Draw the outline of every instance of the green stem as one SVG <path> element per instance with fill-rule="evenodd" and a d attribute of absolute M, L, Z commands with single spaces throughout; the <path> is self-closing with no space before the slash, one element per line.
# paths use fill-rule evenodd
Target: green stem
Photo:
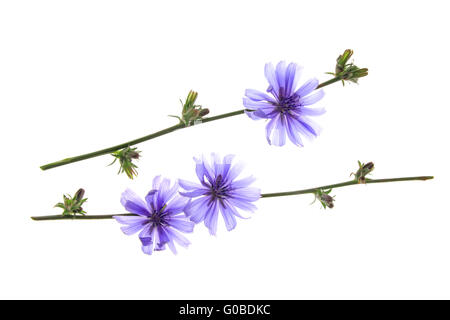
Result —
<path fill-rule="evenodd" d="M 57 167 L 66 165 L 72 163 L 104 155 L 109 154 L 118 150 L 144 142 L 155 138 L 187 127 L 185 124 L 182 123 L 175 125 L 159 131 L 134 140 L 129 141 L 118 145 L 93 152 L 73 157 L 68 158 L 58 161 L 47 164 L 40 167 L 42 170 L 46 170 Z M 193 125 L 197 125 L 202 123 L 206 123 L 222 119 L 239 115 L 244 114 L 245 109 L 235 111 L 211 117 L 204 118 Z M 339 78 L 335 78 L 318 85 L 317 89 L 333 83 L 340 80 Z"/>
<path fill-rule="evenodd" d="M 332 84 L 341 80 L 341 77 L 336 77 L 334 78 L 333 78 L 318 85 L 316 89 L 318 89 L 326 86 Z"/>
<path fill-rule="evenodd" d="M 297 195 L 304 194 L 315 193 L 319 190 L 331 189 L 349 186 L 358 184 L 362 184 L 355 180 L 350 181 L 318 187 L 313 188 L 294 191 L 274 193 L 261 194 L 261 198 L 279 197 L 284 196 Z M 390 182 L 411 181 L 416 180 L 420 180 L 424 181 L 426 180 L 433 179 L 433 176 L 417 176 L 415 177 L 389 178 L 387 179 L 366 179 L 365 185 L 366 184 L 383 183 Z"/>
<path fill-rule="evenodd" d="M 126 214 L 104 215 L 55 215 L 41 216 L 37 216 L 31 217 L 32 220 L 37 221 L 61 220 L 100 220 L 111 219 L 115 216 L 135 216 L 135 214 L 127 213 Z"/>
<path fill-rule="evenodd" d="M 344 187 L 352 185 L 361 184 L 354 180 L 350 181 L 317 187 L 313 188 L 294 191 L 274 193 L 269 193 L 261 194 L 261 198 L 266 198 L 286 196 L 305 194 L 315 193 L 319 190 L 329 189 L 336 188 Z M 136 214 L 127 214 L 106 215 L 66 216 L 60 215 L 40 216 L 32 217 L 30 218 L 36 221 L 55 220 L 83 220 L 106 219 L 111 219 L 115 216 L 133 216 Z M 417 176 L 415 177 L 388 178 L 386 179 L 366 179 L 365 185 L 366 184 L 382 183 L 393 182 L 409 181 L 418 180 L 423 181 L 435 178 L 432 176 Z"/>

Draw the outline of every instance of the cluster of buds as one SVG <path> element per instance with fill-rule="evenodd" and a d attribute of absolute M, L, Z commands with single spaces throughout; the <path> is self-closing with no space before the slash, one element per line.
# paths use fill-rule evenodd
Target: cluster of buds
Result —
<path fill-rule="evenodd" d="M 122 173 L 126 173 L 127 176 L 131 179 L 138 175 L 136 170 L 138 167 L 131 161 L 140 159 L 140 151 L 137 151 L 137 148 L 127 147 L 123 149 L 115 152 L 111 154 L 115 159 L 110 165 L 114 164 L 118 159 L 120 166 L 118 174 Z"/>
<path fill-rule="evenodd" d="M 170 116 L 176 118 L 180 120 L 180 123 L 184 124 L 185 126 L 189 126 L 193 124 L 197 121 L 201 121 L 201 119 L 209 113 L 209 109 L 204 108 L 200 105 L 196 105 L 195 103 L 198 96 L 198 92 L 190 91 L 184 103 L 180 99 L 182 106 L 182 112 L 181 117 L 172 115 Z"/>
<path fill-rule="evenodd" d="M 368 75 L 368 68 L 360 68 L 353 64 L 353 62 L 347 63 L 353 54 L 353 50 L 347 48 L 343 54 L 338 57 L 334 73 L 329 72 L 328 74 L 330 74 L 341 80 L 344 86 L 345 81 L 350 81 L 357 84 L 359 78 L 363 77 Z"/>
<path fill-rule="evenodd" d="M 75 194 L 72 198 L 70 195 L 63 195 L 63 202 L 59 202 L 54 206 L 64 210 L 62 214 L 64 216 L 74 216 L 78 214 L 83 215 L 86 213 L 83 209 L 82 206 L 87 200 L 87 198 L 84 198 L 84 193 L 85 193 L 84 189 L 80 188 Z"/>
<path fill-rule="evenodd" d="M 329 195 L 331 193 L 332 189 L 327 190 L 319 189 L 315 192 L 315 199 L 314 201 L 318 200 L 322 205 L 324 209 L 329 208 L 331 208 L 330 209 L 334 207 L 334 197 Z"/>
<path fill-rule="evenodd" d="M 372 162 L 365 163 L 365 164 L 358 161 L 358 164 L 359 168 L 356 173 L 352 173 L 351 175 L 354 175 L 356 181 L 361 184 L 364 184 L 368 178 L 366 178 L 366 175 L 370 174 L 374 169 L 374 163 Z"/>

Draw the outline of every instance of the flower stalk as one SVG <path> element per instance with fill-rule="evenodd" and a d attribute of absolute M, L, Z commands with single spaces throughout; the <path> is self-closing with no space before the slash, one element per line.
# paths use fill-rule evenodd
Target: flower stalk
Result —
<path fill-rule="evenodd" d="M 194 125 L 202 124 L 243 114 L 245 113 L 246 109 L 239 110 L 210 117 L 204 118 L 202 117 L 210 112 L 208 109 L 204 109 L 200 106 L 194 104 L 197 97 L 197 93 L 191 91 L 189 94 L 183 107 L 182 117 L 176 117 L 181 121 L 178 124 L 156 132 L 124 143 L 107 148 L 77 156 L 46 164 L 40 167 L 43 171 L 50 169 L 81 161 L 100 156 L 117 152 L 122 149 L 128 148 L 135 145 L 173 132 Z M 333 78 L 318 85 L 317 89 L 322 88 L 326 86 L 339 81 L 343 79 L 341 75 L 338 75 Z"/>
<path fill-rule="evenodd" d="M 323 193 L 323 190 L 327 190 L 361 184 L 357 179 L 349 181 L 317 187 L 307 189 L 283 192 L 269 193 L 261 194 L 261 198 L 270 198 L 288 196 L 307 194 L 313 194 L 315 195 Z M 60 215 L 38 216 L 31 217 L 31 219 L 37 221 L 60 220 L 98 220 L 111 219 L 115 216 L 134 216 L 135 214 L 126 213 L 124 214 L 102 215 Z M 432 176 L 414 176 L 412 177 L 386 178 L 384 179 L 365 179 L 365 184 L 388 183 L 392 182 L 415 181 L 425 181 L 435 178 Z"/>

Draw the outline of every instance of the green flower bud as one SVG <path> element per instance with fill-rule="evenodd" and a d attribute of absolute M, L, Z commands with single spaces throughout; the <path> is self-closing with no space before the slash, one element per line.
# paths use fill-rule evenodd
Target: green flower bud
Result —
<path fill-rule="evenodd" d="M 320 202 L 324 209 L 329 208 L 331 208 L 330 209 L 334 207 L 334 197 L 329 195 L 333 189 L 325 190 L 320 189 L 316 191 L 315 196 L 315 200 L 317 200 Z"/>
<path fill-rule="evenodd" d="M 63 203 L 59 202 L 54 206 L 63 209 L 63 211 L 62 215 L 67 216 L 67 215 L 71 215 L 73 216 L 79 214 L 83 215 L 86 213 L 83 209 L 82 206 L 87 200 L 87 198 L 84 198 L 84 193 L 85 193 L 84 189 L 80 188 L 74 195 L 73 197 L 69 195 L 63 195 Z"/>
<path fill-rule="evenodd" d="M 339 56 L 336 61 L 335 71 L 334 73 L 330 72 L 326 73 L 332 75 L 341 80 L 344 85 L 346 81 L 350 81 L 357 84 L 359 78 L 364 77 L 368 75 L 368 68 L 360 68 L 353 64 L 353 62 L 348 63 L 349 59 L 353 56 L 353 50 L 347 48 L 344 53 Z"/>
<path fill-rule="evenodd" d="M 374 164 L 373 162 L 369 162 L 365 164 L 358 161 L 359 168 L 356 173 L 353 173 L 351 174 L 355 176 L 355 180 L 359 182 L 357 183 L 363 184 L 365 183 L 367 178 L 365 177 L 369 174 L 374 170 Z"/>
<path fill-rule="evenodd" d="M 117 161 L 119 161 L 120 166 L 118 174 L 125 173 L 132 180 L 137 174 L 137 166 L 131 161 L 140 159 L 140 151 L 137 151 L 137 148 L 125 147 L 127 148 L 122 149 L 111 154 L 115 159 L 110 165 L 114 164 Z"/>
<path fill-rule="evenodd" d="M 209 109 L 203 109 L 202 106 L 195 104 L 196 100 L 198 96 L 198 92 L 190 91 L 184 103 L 181 100 L 182 106 L 182 112 L 181 116 L 169 115 L 173 117 L 177 118 L 180 122 L 186 126 L 189 126 L 202 119 L 205 115 L 209 114 Z"/>

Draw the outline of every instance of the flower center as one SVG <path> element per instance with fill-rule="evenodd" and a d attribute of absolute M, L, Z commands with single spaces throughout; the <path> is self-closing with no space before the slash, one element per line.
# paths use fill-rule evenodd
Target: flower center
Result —
<path fill-rule="evenodd" d="M 158 211 L 154 210 L 152 214 L 151 214 L 149 218 L 150 222 L 157 226 L 166 224 L 165 215 L 166 217 L 164 210 L 166 207 L 166 205 L 165 205 Z"/>
<path fill-rule="evenodd" d="M 220 198 L 222 199 L 226 197 L 229 190 L 229 187 L 224 183 L 222 175 L 218 175 L 214 182 L 213 183 L 210 188 L 211 192 L 211 195 L 215 198 Z"/>
<path fill-rule="evenodd" d="M 281 113 L 285 113 L 290 111 L 290 110 L 298 108 L 300 104 L 299 102 L 300 98 L 298 95 L 294 94 L 292 96 L 286 97 L 281 96 L 278 101 L 278 109 Z"/>
<path fill-rule="evenodd" d="M 161 223 L 161 219 L 162 221 L 160 214 L 158 213 L 153 213 L 150 217 L 150 221 L 153 223 L 157 225 L 160 225 Z"/>

